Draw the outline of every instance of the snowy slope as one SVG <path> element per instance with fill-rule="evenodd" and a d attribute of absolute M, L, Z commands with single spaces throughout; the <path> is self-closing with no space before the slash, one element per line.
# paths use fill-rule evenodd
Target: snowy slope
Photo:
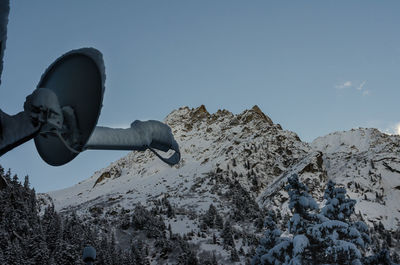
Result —
<path fill-rule="evenodd" d="M 286 202 L 287 196 L 286 192 L 282 190 L 287 177 L 294 173 L 300 174 L 302 180 L 306 182 L 310 188 L 313 195 L 322 201 L 323 189 L 329 178 L 347 188 L 347 193 L 352 199 L 356 199 L 356 213 L 360 213 L 366 222 L 370 224 L 381 222 L 387 229 L 396 230 L 400 225 L 400 207 L 398 203 L 400 199 L 400 136 L 390 135 L 382 133 L 376 129 L 365 129 L 361 128 L 342 132 L 337 132 L 315 139 L 310 145 L 313 151 L 301 161 L 292 165 L 288 171 L 283 174 L 268 188 L 260 195 L 259 202 L 266 207 L 272 206 L 277 207 L 282 207 L 280 202 Z M 288 210 L 285 203 L 283 209 Z"/>
<path fill-rule="evenodd" d="M 233 230 L 236 236 L 236 249 L 241 251 L 240 262 L 245 263 L 254 251 L 255 238 L 260 236 L 259 218 L 263 216 L 259 209 L 274 209 L 280 213 L 282 225 L 289 214 L 288 196 L 284 188 L 288 176 L 297 173 L 302 181 L 308 186 L 313 197 L 322 204 L 325 186 L 329 178 L 346 187 L 350 197 L 357 200 L 356 213 L 372 227 L 380 222 L 388 229 L 393 231 L 399 228 L 400 205 L 395 203 L 400 200 L 400 136 L 390 136 L 373 129 L 359 129 L 343 132 L 337 132 L 315 139 L 311 144 L 302 142 L 294 132 L 284 130 L 261 111 L 257 106 L 236 115 L 226 110 L 210 114 L 203 105 L 193 109 L 183 107 L 170 113 L 165 120 L 172 130 L 181 150 L 182 161 L 173 167 L 166 165 L 150 152 L 133 152 L 95 173 L 88 179 L 68 188 L 39 195 L 42 205 L 53 203 L 58 211 L 66 213 L 73 211 L 93 222 L 104 220 L 113 228 L 120 245 L 127 247 L 135 231 L 119 229 L 124 219 L 129 217 L 139 203 L 149 210 L 159 209 L 170 203 L 175 214 L 169 216 L 164 209 L 162 220 L 171 232 L 185 236 L 191 244 L 197 246 L 199 255 L 216 250 L 218 261 L 223 264 L 232 264 L 230 250 L 220 245 L 223 236 L 221 229 L 202 227 L 202 218 L 212 203 L 224 221 L 234 218 Z M 160 261 L 157 256 L 152 265 Z M 215 235 L 218 242 L 213 244 Z"/>
<path fill-rule="evenodd" d="M 190 188 L 211 172 L 235 172 L 239 177 L 239 181 L 242 186 L 255 192 L 254 196 L 261 194 L 259 201 L 263 205 L 263 197 L 268 197 L 275 189 L 281 191 L 286 176 L 300 172 L 313 191 L 313 185 L 318 189 L 314 195 L 321 196 L 326 180 L 331 179 L 346 186 L 351 197 L 357 199 L 356 211 L 361 212 L 367 221 L 380 221 L 388 228 L 395 228 L 399 225 L 400 215 L 400 208 L 397 203 L 400 199 L 400 137 L 387 135 L 375 129 L 355 129 L 344 132 L 336 132 L 316 139 L 309 145 L 301 141 L 295 133 L 283 130 L 268 117 L 256 106 L 237 115 L 225 110 L 220 110 L 213 114 L 208 113 L 204 106 L 193 109 L 184 107 L 174 111 L 166 117 L 165 122 L 170 125 L 181 149 L 182 161 L 176 166 L 172 168 L 160 161 L 150 152 L 141 153 L 133 152 L 113 163 L 106 168 L 98 171 L 90 178 L 69 188 L 48 193 L 53 200 L 56 209 L 61 210 L 75 208 L 84 212 L 98 204 L 110 207 L 132 208 L 138 201 L 144 204 L 168 194 L 176 205 L 190 208 L 200 212 L 208 207 L 211 202 L 220 200 L 215 195 L 205 192 L 198 196 Z M 258 188 L 253 188 L 255 181 Z"/>
<path fill-rule="evenodd" d="M 333 179 L 338 183 L 345 185 L 348 190 L 350 197 L 357 199 L 356 212 L 360 211 L 366 221 L 381 221 L 386 228 L 394 229 L 400 226 L 400 207 L 398 202 L 400 201 L 400 136 L 383 134 L 376 129 L 364 129 L 360 128 L 351 130 L 346 132 L 338 132 L 330 134 L 324 137 L 317 138 L 311 145 L 314 149 L 324 152 L 324 164 L 329 178 Z"/>
<path fill-rule="evenodd" d="M 198 236 L 190 236 L 190 242 L 198 247 L 198 254 L 217 249 L 218 261 L 224 264 L 233 264 L 230 260 L 230 251 L 212 243 L 214 234 L 221 243 L 221 231 L 212 228 L 206 234 L 200 226 L 202 216 L 212 203 L 225 221 L 232 212 L 251 214 L 242 220 L 240 225 L 234 225 L 235 234 L 255 236 L 252 216 L 257 207 L 251 204 L 253 199 L 278 176 L 284 172 L 293 164 L 305 157 L 311 150 L 308 144 L 301 141 L 295 133 L 283 130 L 279 125 L 274 123 L 256 106 L 237 115 L 223 109 L 213 114 L 208 113 L 204 106 L 193 109 L 184 107 L 174 111 L 166 117 L 165 122 L 170 125 L 181 150 L 182 161 L 172 168 L 161 161 L 150 152 L 132 152 L 105 168 L 96 172 L 88 179 L 66 189 L 50 192 L 40 198 L 44 204 L 48 203 L 50 197 L 56 209 L 62 212 L 76 211 L 79 215 L 97 219 L 102 218 L 118 226 L 125 213 L 133 210 L 139 202 L 150 210 L 159 207 L 159 202 L 167 198 L 177 214 L 172 217 L 163 216 L 163 220 L 166 226 L 171 226 L 172 233 L 178 233 L 183 236 L 194 234 Z M 117 229 L 115 233 L 120 244 L 127 246 L 132 236 L 131 232 Z M 249 254 L 251 246 L 240 238 L 236 243 L 237 248 Z M 235 193 L 246 195 L 242 188 L 249 192 L 249 198 L 235 197 Z M 240 201 L 246 202 L 246 209 L 242 209 Z M 241 254 L 241 262 L 245 263 L 245 256 Z"/>
<path fill-rule="evenodd" d="M 258 185 L 265 186 L 292 164 L 306 155 L 310 150 L 308 144 L 301 142 L 295 133 L 283 130 L 260 111 L 257 106 L 240 114 L 236 115 L 224 110 L 210 115 L 204 106 L 194 109 L 190 109 L 186 107 L 174 111 L 166 118 L 165 122 L 170 125 L 181 149 L 182 159 L 180 163 L 172 168 L 162 162 L 150 152 L 140 153 L 134 151 L 107 167 L 95 173 L 92 177 L 69 188 L 48 193 L 52 198 L 56 209 L 61 210 L 73 207 L 85 211 L 97 204 L 118 205 L 118 207 L 130 208 L 138 202 L 144 203 L 159 198 L 167 193 L 177 205 L 190 207 L 197 211 L 207 208 L 214 199 L 214 195 L 206 194 L 195 196 L 190 188 L 209 172 L 233 170 L 239 175 L 257 174 Z M 239 180 L 243 186 L 250 188 L 248 177 L 244 176 Z"/>
<path fill-rule="evenodd" d="M 96 172 L 88 179 L 68 188 L 47 193 L 39 196 L 43 205 L 53 203 L 58 211 L 65 212 L 76 211 L 79 215 L 94 219 L 104 218 L 108 222 L 118 226 L 125 213 L 132 212 L 138 203 L 150 210 L 160 208 L 160 201 L 167 199 L 174 209 L 176 215 L 169 217 L 164 213 L 163 220 L 166 226 L 170 225 L 172 233 L 189 236 L 189 241 L 198 247 L 198 253 L 217 249 L 219 263 L 231 264 L 229 251 L 218 244 L 212 244 L 214 234 L 221 241 L 221 230 L 209 228 L 206 233 L 201 226 L 201 219 L 212 203 L 224 220 L 235 218 L 234 232 L 238 237 L 235 248 L 243 250 L 240 259 L 243 264 L 252 252 L 250 242 L 262 232 L 257 229 L 257 219 L 260 214 L 255 202 L 264 209 L 276 209 L 282 217 L 282 224 L 289 213 L 287 193 L 282 189 L 286 184 L 287 177 L 295 173 L 299 174 L 301 180 L 310 188 L 310 192 L 316 200 L 323 204 L 323 194 L 327 181 L 331 179 L 346 187 L 350 197 L 357 200 L 356 213 L 371 226 L 381 223 L 388 229 L 393 231 L 399 228 L 400 212 L 400 205 L 395 203 L 400 200 L 400 136 L 390 136 L 382 133 L 375 129 L 356 129 L 344 132 L 337 132 L 315 139 L 311 144 L 302 142 L 294 132 L 283 130 L 280 125 L 275 123 L 256 106 L 236 115 L 224 109 L 210 115 L 204 106 L 192 109 L 183 107 L 170 113 L 164 121 L 170 125 L 181 150 L 182 161 L 172 168 L 161 161 L 150 152 L 132 152 L 107 167 Z M 132 236 L 129 231 L 117 229 L 115 232 L 120 243 L 129 241 Z M 242 213 L 249 216 L 242 219 Z"/>

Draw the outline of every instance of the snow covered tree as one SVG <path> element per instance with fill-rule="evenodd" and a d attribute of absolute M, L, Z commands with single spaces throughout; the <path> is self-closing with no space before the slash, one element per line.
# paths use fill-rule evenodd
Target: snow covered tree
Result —
<path fill-rule="evenodd" d="M 42 228 L 42 229 L 44 233 L 46 242 L 49 247 L 50 254 L 52 252 L 53 252 L 56 247 L 57 242 L 60 240 L 62 236 L 61 219 L 60 217 L 54 209 L 54 206 L 50 206 L 45 209 L 44 214 L 41 220 Z"/>
<path fill-rule="evenodd" d="M 263 264 L 261 260 L 266 260 L 269 250 L 273 248 L 278 242 L 279 239 L 281 235 L 281 231 L 278 228 L 274 220 L 273 216 L 274 215 L 270 212 L 268 216 L 266 218 L 264 225 L 266 229 L 263 236 L 260 240 L 259 246 L 256 249 L 256 253 L 254 257 L 252 259 L 252 264 Z"/>
<path fill-rule="evenodd" d="M 45 264 L 48 262 L 49 258 L 49 251 L 45 240 L 42 233 L 37 233 L 28 239 L 27 243 L 28 247 L 26 248 L 27 250 L 27 258 L 31 263 L 32 264 Z"/>
<path fill-rule="evenodd" d="M 346 198 L 346 188 L 336 187 L 334 181 L 329 181 L 326 188 L 324 196 L 326 203 L 322 210 L 322 215 L 319 215 L 319 222 L 308 228 L 307 233 L 311 243 L 311 249 L 313 249 L 313 253 L 317 252 L 321 254 L 313 256 L 313 260 L 321 263 L 336 264 L 361 264 L 362 251 L 370 241 L 368 234 L 368 227 L 361 221 L 352 222 L 350 218 L 354 211 L 355 200 Z"/>
<path fill-rule="evenodd" d="M 263 237 L 261 238 L 260 243 L 256 250 L 256 254 L 252 260 L 252 264 L 272 265 L 289 264 L 293 265 L 310 264 L 312 257 L 309 240 L 306 234 L 308 228 L 313 225 L 318 218 L 315 212 L 319 209 L 317 204 L 313 198 L 308 193 L 308 189 L 304 184 L 299 181 L 298 176 L 295 174 L 288 178 L 288 184 L 285 188 L 289 195 L 289 207 L 293 214 L 292 218 L 288 221 L 288 230 L 294 237 L 286 237 L 282 236 L 280 231 L 277 227 L 272 214 L 267 217 L 265 222 L 266 230 Z"/>
<path fill-rule="evenodd" d="M 216 221 L 217 211 L 214 205 L 212 204 L 210 204 L 209 208 L 206 213 L 202 216 L 201 221 L 200 227 L 201 227 L 204 232 L 207 228 L 207 227 L 212 228 L 216 225 Z"/>
<path fill-rule="evenodd" d="M 368 234 L 368 227 L 362 221 L 351 222 L 350 217 L 354 212 L 355 201 L 346 197 L 346 190 L 340 187 L 336 187 L 334 181 L 329 181 L 326 188 L 324 198 L 327 200 L 325 205 L 322 209 L 322 216 L 320 216 L 320 222 L 308 228 L 307 234 L 311 242 L 313 253 L 317 251 L 322 254 L 313 256 L 314 260 L 331 264 L 337 263 L 344 264 L 360 264 L 363 250 L 370 241 Z"/>
<path fill-rule="evenodd" d="M 349 226 L 348 224 L 338 220 L 328 220 L 320 224 L 317 224 L 309 228 L 308 234 L 312 243 L 312 247 L 316 252 L 318 249 L 318 255 L 314 255 L 313 260 L 323 263 L 332 264 L 359 264 L 361 256 L 361 253 L 355 244 L 347 240 L 346 235 L 349 231 Z M 351 231 L 355 233 L 357 231 L 353 230 Z"/>
<path fill-rule="evenodd" d="M 391 260 L 389 251 L 386 249 L 383 250 L 376 254 L 368 257 L 364 257 L 362 261 L 364 262 L 361 262 L 365 265 L 394 265 Z"/>
<path fill-rule="evenodd" d="M 316 216 L 313 212 L 319 209 L 317 204 L 310 194 L 309 195 L 307 186 L 300 182 L 298 178 L 297 174 L 293 174 L 292 176 L 288 178 L 288 184 L 285 188 L 289 195 L 290 200 L 289 203 L 289 207 L 293 214 L 293 215 L 289 222 L 289 231 L 295 235 L 299 234 L 303 234 L 307 231 L 307 227 L 315 220 Z"/>
<path fill-rule="evenodd" d="M 135 262 L 132 264 L 141 264 L 145 265 L 149 264 L 149 263 L 145 255 L 144 246 L 143 241 L 139 240 L 137 241 L 132 241 L 131 246 L 131 259 Z M 106 262 L 105 264 L 107 264 Z"/>
<path fill-rule="evenodd" d="M 103 237 L 100 242 L 100 247 L 101 251 L 96 251 L 98 252 L 97 257 L 97 262 L 101 264 L 112 264 L 113 260 L 111 248 L 113 248 L 109 242 L 108 241 L 106 237 Z"/>
<path fill-rule="evenodd" d="M 223 230 L 221 234 L 223 241 L 224 248 L 233 247 L 235 246 L 235 243 L 233 238 L 232 227 L 231 223 L 228 219 L 224 224 L 224 226 Z"/>
<path fill-rule="evenodd" d="M 239 262 L 240 260 L 238 253 L 235 247 L 232 247 L 230 255 L 230 260 L 233 262 Z"/>
<path fill-rule="evenodd" d="M 325 191 L 324 197 L 327 201 L 325 205 L 322 209 L 322 214 L 328 218 L 334 220 L 347 221 L 354 212 L 354 206 L 356 203 L 356 201 L 352 199 L 346 198 L 346 189 L 339 187 L 335 187 L 335 183 L 331 180 L 329 180 Z"/>
<path fill-rule="evenodd" d="M 247 190 L 244 188 L 242 186 L 238 180 L 229 182 L 229 191 L 225 195 L 230 198 L 232 203 L 234 207 L 231 210 L 231 218 L 236 221 L 253 220 L 257 218 L 260 210 L 258 205 Z"/>
<path fill-rule="evenodd" d="M 264 236 L 261 238 L 260 243 L 252 260 L 252 265 L 261 264 L 271 264 L 275 265 L 284 264 L 346 264 L 350 265 L 363 264 L 376 264 L 376 260 L 381 259 L 385 262 L 389 261 L 390 257 L 386 252 L 382 252 L 378 255 L 365 258 L 361 258 L 365 254 L 363 251 L 370 241 L 366 224 L 360 221 L 352 221 L 350 218 L 354 212 L 355 201 L 350 199 L 346 198 L 346 190 L 335 186 L 333 182 L 328 183 L 325 193 L 326 204 L 322 211 L 322 215 L 318 213 L 319 208 L 313 198 L 308 194 L 306 186 L 299 182 L 297 175 L 294 175 L 288 178 L 288 184 L 285 188 L 288 192 L 290 198 L 289 205 L 293 215 L 288 224 L 288 232 L 292 234 L 292 237 L 283 237 L 277 228 L 275 223 L 271 217 L 267 217 L 265 222 L 266 230 Z"/>
<path fill-rule="evenodd" d="M 160 238 L 160 237 L 164 238 L 165 236 L 165 231 L 166 227 L 165 224 L 162 219 L 161 219 L 156 216 L 155 216 L 143 206 L 139 204 L 135 207 L 132 217 L 132 222 L 131 222 L 134 229 L 138 230 L 142 230 L 146 232 L 146 236 L 150 238 Z"/>
<path fill-rule="evenodd" d="M 217 212 L 215 219 L 215 224 L 216 228 L 221 229 L 223 229 L 223 220 L 222 216 L 218 213 Z"/>

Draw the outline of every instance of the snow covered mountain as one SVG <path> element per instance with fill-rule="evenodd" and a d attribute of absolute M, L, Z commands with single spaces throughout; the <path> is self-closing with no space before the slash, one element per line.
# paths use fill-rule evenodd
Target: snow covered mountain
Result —
<path fill-rule="evenodd" d="M 174 214 L 165 217 L 164 221 L 172 233 L 176 233 L 182 236 L 196 234 L 189 239 L 203 251 L 216 250 L 220 256 L 218 260 L 228 264 L 229 251 L 220 246 L 210 243 L 221 233 L 210 228 L 206 233 L 200 217 L 205 215 L 212 204 L 220 215 L 224 217 L 229 216 L 237 222 L 234 228 L 236 234 L 242 235 L 236 243 L 237 248 L 249 257 L 252 237 L 257 234 L 257 213 L 260 208 L 279 210 L 282 217 L 289 214 L 288 195 L 283 188 L 286 184 L 287 177 L 297 173 L 302 181 L 308 186 L 313 197 L 322 202 L 326 182 L 331 179 L 346 188 L 349 196 L 357 201 L 356 212 L 371 228 L 381 222 L 388 231 L 394 231 L 400 227 L 400 204 L 395 203 L 400 200 L 400 136 L 386 135 L 375 129 L 355 129 L 344 132 L 336 132 L 316 139 L 311 143 L 302 142 L 296 133 L 284 130 L 261 111 L 257 106 L 236 115 L 226 110 L 219 110 L 211 115 L 203 105 L 193 109 L 186 107 L 175 110 L 165 118 L 165 122 L 170 125 L 181 150 L 182 160 L 177 166 L 169 167 L 148 151 L 143 153 L 133 152 L 95 173 L 88 179 L 68 188 L 40 195 L 43 204 L 53 203 L 58 211 L 67 213 L 73 211 L 88 218 L 98 218 L 118 223 L 122 213 L 132 212 L 139 203 L 148 209 L 158 209 L 161 201 L 168 201 L 168 207 L 174 208 Z M 119 242 L 126 240 L 126 233 L 117 232 Z"/>
<path fill-rule="evenodd" d="M 334 133 L 324 137 L 318 138 L 311 144 L 312 148 L 322 151 L 325 157 L 324 164 L 328 177 L 333 179 L 338 183 L 345 185 L 351 198 L 357 199 L 356 212 L 360 211 L 366 221 L 381 221 L 387 229 L 395 229 L 399 227 L 400 223 L 400 208 L 398 203 L 400 200 L 400 136 L 389 135 L 382 133 L 376 129 L 360 129 L 339 133 Z"/>
<path fill-rule="evenodd" d="M 400 208 L 398 202 L 400 198 L 400 137 L 395 135 L 389 135 L 382 133 L 376 129 L 365 129 L 361 128 L 343 132 L 337 132 L 315 139 L 310 145 L 313 151 L 302 161 L 291 166 L 284 176 L 296 173 L 300 174 L 311 189 L 314 196 L 319 197 L 323 195 L 322 190 L 328 178 L 346 187 L 349 196 L 357 201 L 356 210 L 369 225 L 380 222 L 388 229 L 395 230 L 400 226 Z M 270 201 L 288 197 L 282 189 L 285 178 L 281 177 L 261 195 L 260 200 L 266 207 L 271 202 L 275 205 L 280 207 L 280 203 Z"/>
<path fill-rule="evenodd" d="M 250 190 L 256 190 L 256 194 L 284 172 L 289 167 L 307 155 L 311 150 L 308 144 L 301 141 L 295 133 L 283 130 L 279 124 L 275 124 L 256 106 L 238 115 L 234 115 L 226 110 L 219 111 L 214 114 L 209 114 L 203 105 L 195 109 L 181 108 L 168 115 L 165 122 L 170 125 L 181 149 L 182 159 L 178 165 L 174 167 L 167 166 L 150 152 L 141 153 L 133 152 L 113 163 L 108 167 L 97 172 L 90 178 L 72 187 L 65 189 L 48 193 L 53 200 L 57 210 L 65 210 L 72 207 L 82 211 L 87 211 L 92 207 L 107 201 L 107 209 L 118 207 L 130 208 L 138 202 L 144 203 L 159 198 L 167 194 L 177 206 L 189 207 L 197 211 L 205 210 L 215 197 L 205 189 L 199 197 L 193 191 L 198 183 L 208 180 L 207 175 L 212 172 L 224 173 L 235 172 L 241 185 Z"/>

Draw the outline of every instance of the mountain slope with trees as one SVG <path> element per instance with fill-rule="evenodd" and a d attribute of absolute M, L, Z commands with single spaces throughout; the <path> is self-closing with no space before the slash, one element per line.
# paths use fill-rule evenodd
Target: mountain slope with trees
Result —
<path fill-rule="evenodd" d="M 364 250 L 360 246 L 361 242 L 357 236 L 349 247 L 352 259 L 356 261 L 359 253 L 371 257 L 379 250 L 388 250 L 380 258 L 388 256 L 394 261 L 398 261 L 400 232 L 399 228 L 400 206 L 394 203 L 400 194 L 400 155 L 400 136 L 387 136 L 374 129 L 361 129 L 336 133 L 316 139 L 313 143 L 305 143 L 294 133 L 283 129 L 268 117 L 256 106 L 239 114 L 234 114 L 222 109 L 211 115 L 203 106 L 193 109 L 184 107 L 172 112 L 165 120 L 171 127 L 181 148 L 182 160 L 177 166 L 170 167 L 162 163 L 150 152 L 138 153 L 132 152 L 73 187 L 37 195 L 39 221 L 47 211 L 54 212 L 59 216 L 61 230 L 70 225 L 64 225 L 72 220 L 93 230 L 96 238 L 89 237 L 85 240 L 101 249 L 100 263 L 119 264 L 120 260 L 113 261 L 114 253 L 125 259 L 131 259 L 129 264 L 206 264 L 250 264 L 262 240 L 265 229 L 270 229 L 270 234 L 274 236 L 265 248 L 281 243 L 290 246 L 296 245 L 296 254 L 291 253 L 292 261 L 310 259 L 309 247 L 321 243 L 306 234 L 313 226 L 313 233 L 325 233 L 332 238 L 332 245 L 337 249 L 343 240 L 339 235 L 345 231 L 369 235 L 370 241 L 361 237 L 364 242 Z M 307 198 L 309 205 L 306 211 L 293 204 L 294 197 Z M 285 190 L 293 173 L 299 177 L 298 191 L 292 188 Z M 273 222 L 266 222 L 271 212 L 274 217 Z M 357 222 L 365 222 L 368 232 L 363 225 L 358 227 Z M 329 184 L 330 179 L 340 185 L 336 186 Z M 76 240 L 63 235 L 63 240 Z M 55 252 L 52 246 L 48 248 L 49 253 Z M 330 187 L 331 193 L 326 193 L 326 186 Z M 86 242 L 75 242 L 79 247 Z M 340 206 L 344 208 L 339 212 L 335 209 Z"/>

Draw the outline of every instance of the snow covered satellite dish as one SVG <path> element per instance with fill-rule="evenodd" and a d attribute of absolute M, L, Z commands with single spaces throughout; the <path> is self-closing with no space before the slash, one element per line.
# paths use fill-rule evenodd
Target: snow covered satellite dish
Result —
<path fill-rule="evenodd" d="M 83 48 L 68 52 L 51 64 L 42 76 L 36 88 L 31 95 L 27 96 L 24 106 L 24 110 L 14 115 L 9 115 L 0 109 L 0 157 L 14 148 L 34 138 L 37 150 L 44 161 L 53 166 L 63 165 L 74 159 L 81 152 L 89 149 L 104 150 L 131 150 L 144 151 L 149 149 L 164 162 L 170 165 L 176 165 L 180 160 L 180 154 L 179 147 L 173 136 L 171 128 L 167 125 L 158 121 L 134 121 L 129 128 L 112 128 L 96 126 L 101 110 L 105 85 L 105 69 L 102 54 L 94 48 Z M 2 62 L 5 46 L 9 7 L 8 1 L 0 1 L 0 76 L 2 69 Z M 170 157 L 166 158 L 160 155 L 155 149 L 165 152 L 173 149 L 174 153 Z"/>
<path fill-rule="evenodd" d="M 105 85 L 105 69 L 101 53 L 93 48 L 82 48 L 84 49 L 73 50 L 63 55 L 50 65 L 41 78 L 36 89 L 26 99 L 23 111 L 13 116 L 8 115 L 0 110 L 0 156 L 29 140 L 33 138 L 37 149 L 43 160 L 49 164 L 55 166 L 63 165 L 71 161 L 81 152 L 89 149 L 96 150 L 131 150 L 144 151 L 149 149 L 164 162 L 170 165 L 176 165 L 180 160 L 180 150 L 169 126 L 161 122 L 153 120 L 147 121 L 134 121 L 129 128 L 112 128 L 96 126 L 101 110 Z M 168 158 L 161 156 L 155 149 L 165 152 L 174 151 Z"/>
<path fill-rule="evenodd" d="M 37 150 L 44 161 L 51 165 L 56 166 L 62 165 L 74 159 L 83 148 L 95 128 L 99 117 L 102 104 L 104 89 L 104 83 L 105 79 L 103 62 L 101 53 L 92 48 L 83 48 L 85 49 L 74 50 L 67 53 L 59 58 L 46 70 L 38 84 L 37 88 L 46 88 L 52 90 L 56 95 L 63 113 L 64 119 L 64 125 L 59 132 L 52 133 L 42 130 L 34 139 Z"/>

